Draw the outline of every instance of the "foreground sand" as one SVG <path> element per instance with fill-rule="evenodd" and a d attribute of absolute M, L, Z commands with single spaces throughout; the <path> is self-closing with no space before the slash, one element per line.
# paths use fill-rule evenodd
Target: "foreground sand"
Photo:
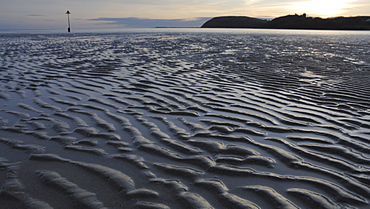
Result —
<path fill-rule="evenodd" d="M 0 208 L 365 208 L 369 207 L 370 189 L 370 67 L 370 39 L 365 36 L 305 35 L 202 33 L 135 33 L 129 34 L 21 35 L 1 35 L 0 98 Z"/>

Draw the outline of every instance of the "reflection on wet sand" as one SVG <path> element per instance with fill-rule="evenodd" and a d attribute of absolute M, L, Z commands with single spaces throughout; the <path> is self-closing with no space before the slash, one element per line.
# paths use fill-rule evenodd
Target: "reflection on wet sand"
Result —
<path fill-rule="evenodd" d="M 313 208 L 368 208 L 370 195 L 370 122 L 369 39 L 364 36 L 305 35 L 202 33 L 122 33 L 118 34 L 30 35 L 1 35 L 0 100 L 0 202 L 3 208 Z"/>

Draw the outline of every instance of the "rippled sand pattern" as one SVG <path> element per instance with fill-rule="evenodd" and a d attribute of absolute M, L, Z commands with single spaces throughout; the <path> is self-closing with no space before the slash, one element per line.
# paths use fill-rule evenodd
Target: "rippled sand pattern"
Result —
<path fill-rule="evenodd" d="M 242 34 L 212 33 L 124 33 L 120 34 L 30 35 L 0 35 L 0 187 L 0 208 L 197 208 L 368 208 L 370 199 L 370 39 L 366 36 Z"/>

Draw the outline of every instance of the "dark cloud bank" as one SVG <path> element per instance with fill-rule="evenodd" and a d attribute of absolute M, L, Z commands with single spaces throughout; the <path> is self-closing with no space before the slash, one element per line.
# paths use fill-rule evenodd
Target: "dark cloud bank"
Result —
<path fill-rule="evenodd" d="M 102 18 L 90 19 L 88 20 L 93 21 L 100 21 L 108 22 L 105 24 L 112 25 L 121 25 L 126 27 L 135 28 L 143 28 L 164 27 L 199 27 L 203 25 L 206 21 L 210 19 L 209 17 L 203 17 L 191 19 L 156 19 L 134 18 L 106 18 L 100 17 Z"/>

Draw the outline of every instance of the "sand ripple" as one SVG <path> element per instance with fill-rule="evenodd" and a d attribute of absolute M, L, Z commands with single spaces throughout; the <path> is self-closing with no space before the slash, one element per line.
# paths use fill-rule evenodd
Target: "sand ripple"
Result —
<path fill-rule="evenodd" d="M 370 64 L 369 38 L 361 35 L 294 35 L 211 33 L 124 33 L 118 34 L 28 35 L 0 35 L 0 87 L 0 206 L 6 208 L 262 208 L 368 208 L 370 198 Z"/>

